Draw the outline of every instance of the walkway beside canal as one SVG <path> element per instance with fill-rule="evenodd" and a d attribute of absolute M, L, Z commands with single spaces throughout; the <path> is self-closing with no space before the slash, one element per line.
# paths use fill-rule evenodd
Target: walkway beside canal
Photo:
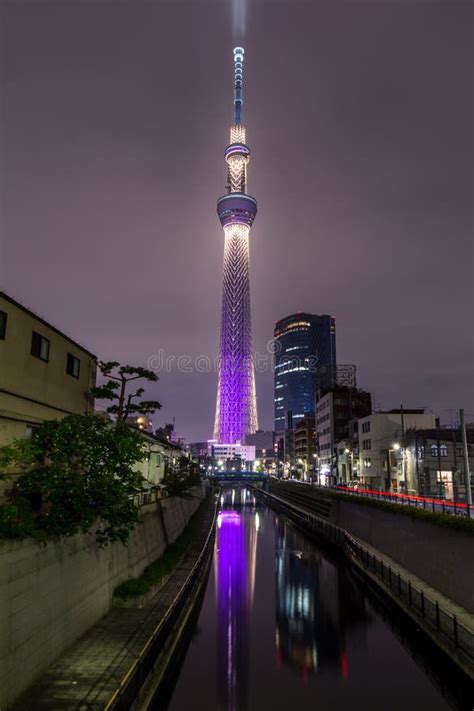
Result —
<path fill-rule="evenodd" d="M 164 585 L 143 608 L 114 608 L 95 625 L 64 654 L 48 671 L 19 698 L 12 708 L 14 711 L 39 710 L 71 711 L 75 710 L 102 711 L 139 654 L 173 602 L 192 569 L 202 550 L 212 522 L 214 511 L 213 497 L 209 497 L 202 505 L 206 508 L 202 513 L 196 534 L 184 557 Z"/>

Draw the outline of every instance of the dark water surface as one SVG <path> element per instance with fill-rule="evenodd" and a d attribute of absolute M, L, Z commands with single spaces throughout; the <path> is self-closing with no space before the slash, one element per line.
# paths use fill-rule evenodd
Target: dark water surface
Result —
<path fill-rule="evenodd" d="M 306 709 L 339 711 L 343 709 L 397 711 L 423 710 L 440 711 L 451 707 L 394 633 L 347 567 L 326 553 L 292 526 L 285 517 L 263 506 L 222 508 L 219 518 L 213 565 L 196 630 L 186 655 L 169 707 L 170 711 L 183 711 L 190 708 L 207 710 L 290 711 Z M 248 491 L 246 501 L 252 500 Z"/>

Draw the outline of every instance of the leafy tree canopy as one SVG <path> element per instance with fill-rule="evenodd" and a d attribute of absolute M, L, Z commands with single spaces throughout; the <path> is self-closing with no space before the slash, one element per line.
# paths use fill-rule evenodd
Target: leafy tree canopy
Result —
<path fill-rule="evenodd" d="M 89 415 L 71 415 L 61 420 L 44 421 L 31 440 L 21 440 L 0 450 L 0 462 L 5 466 L 15 463 L 23 464 L 26 469 L 9 495 L 9 503 L 0 509 L 0 534 L 13 536 L 30 535 L 40 538 L 51 536 L 68 536 L 93 530 L 100 546 L 120 539 L 124 544 L 139 518 L 133 495 L 142 488 L 143 477 L 133 469 L 144 458 L 144 443 L 139 433 L 125 427 L 117 430 L 103 416 Z"/>
<path fill-rule="evenodd" d="M 173 472 L 166 474 L 162 482 L 167 487 L 168 495 L 173 497 L 186 498 L 188 499 L 193 498 L 192 487 L 200 485 L 201 481 L 198 465 L 190 461 L 187 457 L 181 456 L 179 460 L 179 464 Z"/>
<path fill-rule="evenodd" d="M 135 415 L 149 415 L 161 408 L 160 402 L 153 400 L 136 400 L 142 396 L 145 391 L 144 387 L 139 387 L 133 392 L 127 392 L 128 384 L 136 380 L 145 380 L 149 382 L 156 382 L 160 378 L 152 371 L 139 366 L 121 365 L 115 361 L 104 362 L 100 360 L 99 368 L 103 376 L 108 379 L 100 386 L 91 389 L 91 394 L 98 399 L 110 400 L 112 404 L 107 408 L 107 412 L 116 416 L 116 423 L 118 427 L 125 422 L 128 417 Z"/>

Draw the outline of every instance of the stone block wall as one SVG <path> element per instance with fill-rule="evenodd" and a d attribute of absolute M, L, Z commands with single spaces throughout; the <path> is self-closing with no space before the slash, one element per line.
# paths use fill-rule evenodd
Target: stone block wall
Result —
<path fill-rule="evenodd" d="M 156 503 L 141 508 L 141 522 L 132 533 L 127 546 L 117 543 L 99 549 L 93 536 L 81 535 L 41 545 L 32 540 L 14 541 L 0 541 L 0 709 L 4 709 L 87 630 L 110 610 L 114 588 L 126 579 L 140 575 L 148 564 L 160 557 L 165 547 L 165 537 Z M 170 542 L 177 538 L 203 498 L 203 491 L 196 490 L 198 497 L 189 500 L 163 499 L 163 517 Z"/>
<path fill-rule="evenodd" d="M 337 500 L 332 502 L 331 520 L 356 537 L 360 538 L 389 556 L 452 600 L 470 612 L 474 613 L 474 538 L 462 531 L 440 526 L 403 514 L 389 513 L 371 506 Z"/>

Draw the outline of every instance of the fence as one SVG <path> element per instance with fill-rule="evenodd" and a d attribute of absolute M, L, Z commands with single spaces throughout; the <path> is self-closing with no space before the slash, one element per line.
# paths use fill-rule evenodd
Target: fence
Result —
<path fill-rule="evenodd" d="M 197 560 L 188 576 L 171 605 L 158 625 L 142 651 L 129 670 L 115 693 L 105 708 L 105 711 L 126 711 L 131 708 L 141 689 L 152 672 L 158 658 L 165 646 L 188 603 L 189 596 L 194 587 L 198 588 L 203 580 L 207 579 L 207 571 L 213 542 L 217 512 L 217 506 L 215 507 L 211 526 L 203 547 Z"/>
<path fill-rule="evenodd" d="M 141 490 L 133 495 L 133 501 L 136 507 L 141 507 L 150 504 L 155 503 L 160 500 L 168 497 L 166 487 L 158 485 L 159 486 L 152 486 L 146 489 Z"/>
<path fill-rule="evenodd" d="M 393 596 L 400 599 L 407 607 L 419 617 L 421 622 L 438 635 L 460 654 L 470 667 L 474 662 L 474 632 L 458 620 L 457 616 L 441 606 L 437 600 L 433 600 L 420 588 L 413 584 L 410 578 L 401 574 L 367 548 L 362 545 L 345 530 L 295 505 L 280 497 L 259 490 L 259 494 L 284 506 L 285 513 L 291 519 L 314 532 L 322 535 L 341 547 L 351 559 L 356 558 L 360 566 L 367 572 L 377 577 Z"/>
<path fill-rule="evenodd" d="M 452 515 L 474 517 L 474 508 L 463 502 L 450 501 L 443 499 L 413 495 L 367 489 L 356 489 L 344 486 L 338 486 L 336 487 L 329 487 L 332 490 L 341 493 L 345 493 L 356 496 L 381 500 L 391 503 L 401 504 L 411 506 L 438 513 L 444 513 Z M 328 487 L 320 487 L 327 490 Z"/>
<path fill-rule="evenodd" d="M 470 660 L 474 662 L 474 633 L 458 620 L 456 615 L 442 608 L 437 600 L 431 599 L 423 589 L 417 587 L 409 578 L 402 575 L 374 553 L 363 546 L 346 532 L 344 532 L 344 542 L 347 552 L 356 557 L 364 569 L 377 577 L 390 591 L 392 595 L 398 598 L 421 618 L 434 631 L 443 637 L 446 641 Z"/>

